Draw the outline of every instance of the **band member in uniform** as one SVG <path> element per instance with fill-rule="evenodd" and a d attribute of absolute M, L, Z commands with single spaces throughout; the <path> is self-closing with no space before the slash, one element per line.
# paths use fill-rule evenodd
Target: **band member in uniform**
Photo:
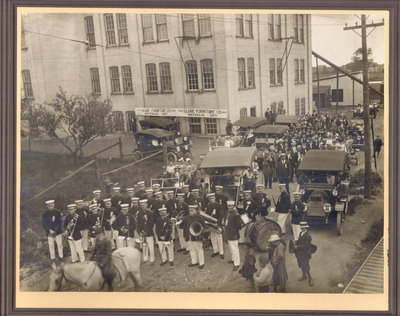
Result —
<path fill-rule="evenodd" d="M 133 187 L 130 187 L 126 189 L 127 193 L 127 197 L 126 197 L 124 202 L 126 202 L 123 204 L 130 204 L 133 197 L 134 199 L 135 195 L 135 191 Z"/>
<path fill-rule="evenodd" d="M 291 170 L 290 162 L 288 160 L 286 154 L 282 153 L 279 158 L 277 162 L 277 176 L 280 182 L 280 183 L 284 183 L 286 187 L 286 191 L 289 192 L 289 182 Z"/>
<path fill-rule="evenodd" d="M 203 269 L 205 261 L 204 260 L 204 254 L 202 236 L 202 232 L 206 227 L 205 221 L 202 216 L 198 214 L 197 205 L 189 205 L 189 215 L 185 216 L 182 221 L 181 226 L 183 227 L 185 239 L 189 248 L 191 258 L 191 262 L 188 266 L 190 267 L 199 266 L 199 269 Z M 195 231 L 192 227 L 197 227 Z"/>
<path fill-rule="evenodd" d="M 257 191 L 254 197 L 254 199 L 258 206 L 258 209 L 261 215 L 265 217 L 268 216 L 268 209 L 271 205 L 271 201 L 267 198 L 267 194 L 263 192 L 262 191 L 264 187 L 264 185 L 260 184 L 256 186 Z"/>
<path fill-rule="evenodd" d="M 142 240 L 143 257 L 143 261 L 146 262 L 150 259 L 150 264 L 154 266 L 154 259 L 155 261 L 154 252 L 154 215 L 152 211 L 147 207 L 148 203 L 149 202 L 145 199 L 139 201 L 141 209 L 138 214 L 137 221 L 137 229 L 138 233 Z"/>
<path fill-rule="evenodd" d="M 192 198 L 191 193 L 189 190 L 189 185 L 185 184 L 182 187 L 182 191 L 184 194 L 184 202 L 189 205 L 191 198 Z"/>
<path fill-rule="evenodd" d="M 124 199 L 120 192 L 121 188 L 118 186 L 114 186 L 113 189 L 113 191 L 111 199 L 111 203 L 113 207 L 117 209 L 118 213 L 119 212 L 121 208 L 121 204 L 125 203 L 124 202 Z"/>
<path fill-rule="evenodd" d="M 137 197 L 132 197 L 131 199 L 130 206 L 128 211 L 132 216 L 136 217 L 138 212 L 140 209 L 139 202 L 139 198 Z"/>
<path fill-rule="evenodd" d="M 89 211 L 84 205 L 84 201 L 82 200 L 77 200 L 76 202 L 75 200 L 76 208 L 76 213 L 80 216 L 81 224 L 82 245 L 84 251 L 88 251 L 89 239 L 89 226 L 88 219 Z"/>
<path fill-rule="evenodd" d="M 104 202 L 101 195 L 101 190 L 99 190 L 97 189 L 93 191 L 93 198 L 91 202 L 93 203 L 91 204 L 97 203 L 100 208 L 104 208 Z"/>
<path fill-rule="evenodd" d="M 148 203 L 147 207 L 151 210 L 153 211 L 154 197 L 154 191 L 151 189 L 147 189 L 146 191 L 145 189 L 146 195 L 145 199 L 149 202 Z"/>
<path fill-rule="evenodd" d="M 308 230 L 309 226 L 306 222 L 301 222 L 300 225 L 301 230 L 300 235 L 294 247 L 295 256 L 296 256 L 299 268 L 302 270 L 302 277 L 298 280 L 301 281 L 305 280 L 308 278 L 310 287 L 314 285 L 310 272 L 310 266 L 309 262 L 311 258 L 311 243 L 312 239 L 310 235 L 307 230 Z"/>
<path fill-rule="evenodd" d="M 141 181 L 137 183 L 138 188 L 136 194 L 136 198 L 137 196 L 140 200 L 142 199 L 146 199 L 145 182 L 143 181 Z"/>
<path fill-rule="evenodd" d="M 94 250 L 96 241 L 95 230 L 96 227 L 102 227 L 102 222 L 104 219 L 104 209 L 100 209 L 98 205 L 99 204 L 94 203 L 89 206 L 90 213 L 88 216 L 88 222 L 89 232 L 91 244 L 91 250 Z"/>
<path fill-rule="evenodd" d="M 116 208 L 112 207 L 111 198 L 106 198 L 108 199 L 104 199 L 105 206 L 104 215 L 103 226 L 105 231 L 105 235 L 108 240 L 110 241 L 112 249 L 115 249 L 114 238 L 114 236 L 112 226 L 116 218 L 117 214 L 118 213 Z"/>
<path fill-rule="evenodd" d="M 184 201 L 184 193 L 178 193 L 177 196 L 177 201 L 176 216 L 178 223 L 186 216 L 189 214 L 189 209 L 188 205 Z M 187 244 L 184 235 L 184 231 L 183 226 L 178 226 L 178 236 L 180 245 L 180 249 L 176 252 L 184 252 L 184 254 L 188 254 L 189 252 Z"/>
<path fill-rule="evenodd" d="M 304 216 L 304 205 L 301 200 L 301 195 L 303 195 L 299 192 L 294 192 L 294 201 L 291 205 L 289 209 L 292 218 L 291 219 L 292 228 L 293 232 L 293 236 L 295 241 L 298 240 L 300 232 L 301 232 L 300 226 L 300 222 L 301 222 Z"/>
<path fill-rule="evenodd" d="M 200 194 L 200 190 L 198 189 L 195 189 L 191 190 L 191 195 L 192 197 L 190 201 L 190 204 L 197 204 L 198 206 L 198 210 L 204 211 L 205 209 L 205 201 L 201 198 Z"/>
<path fill-rule="evenodd" d="M 167 207 L 166 206 L 166 200 L 163 199 L 163 195 L 161 191 L 157 191 L 155 194 L 153 202 L 153 207 L 152 209 L 154 214 L 155 220 L 156 223 L 160 215 L 158 210 L 161 208 Z"/>
<path fill-rule="evenodd" d="M 83 225 L 83 219 L 76 212 L 76 204 L 71 204 L 67 206 L 67 211 L 68 213 L 64 221 L 64 227 L 70 249 L 71 255 L 71 259 L 72 263 L 78 262 L 78 256 L 81 263 L 85 261 L 84 253 L 82 245 L 82 240 L 81 229 Z"/>
<path fill-rule="evenodd" d="M 91 260 L 95 261 L 101 270 L 104 280 L 107 285 L 109 291 L 113 291 L 113 287 L 112 283 L 115 276 L 115 271 L 112 262 L 112 253 L 111 244 L 109 240 L 105 237 L 103 229 L 98 226 L 95 230 L 96 241 L 95 246 Z"/>
<path fill-rule="evenodd" d="M 216 202 L 215 197 L 215 193 L 208 194 L 209 202 L 206 209 L 206 214 L 216 219 L 218 227 L 222 227 L 222 223 L 224 219 L 224 215 L 222 205 Z M 223 238 L 222 233 L 217 232 L 213 230 L 210 230 L 210 234 L 211 242 L 213 249 L 213 253 L 210 257 L 214 257 L 219 254 L 221 259 L 225 259 L 224 258 Z"/>
<path fill-rule="evenodd" d="M 176 213 L 178 201 L 174 197 L 174 191 L 168 191 L 167 194 L 167 198 L 166 205 L 168 216 L 171 218 L 176 218 L 177 213 Z"/>
<path fill-rule="evenodd" d="M 228 211 L 228 215 L 226 225 L 226 235 L 231 255 L 231 260 L 228 261 L 228 263 L 233 263 L 234 265 L 233 271 L 239 270 L 240 264 L 240 256 L 239 247 L 238 243 L 240 238 L 239 231 L 243 225 L 243 222 L 240 216 L 235 207 L 235 201 L 231 200 L 227 201 Z"/>
<path fill-rule="evenodd" d="M 224 214 L 224 219 L 226 218 L 227 214 L 227 202 L 228 198 L 223 192 L 223 186 L 216 185 L 215 188 L 215 199 L 217 203 L 221 204 Z"/>
<path fill-rule="evenodd" d="M 42 224 L 47 236 L 50 254 L 50 259 L 53 260 L 55 259 L 55 244 L 57 244 L 57 248 L 59 259 L 63 258 L 63 252 L 62 229 L 62 225 L 61 212 L 55 209 L 55 200 L 49 200 L 45 202 L 47 210 L 43 212 L 42 217 Z"/>
<path fill-rule="evenodd" d="M 285 253 L 286 245 L 284 241 L 276 234 L 272 234 L 269 240 L 268 239 L 270 251 L 269 255 L 270 261 L 273 268 L 273 276 L 272 274 L 274 292 L 286 292 L 286 282 L 288 278 L 286 267 Z"/>
<path fill-rule="evenodd" d="M 256 219 L 256 213 L 258 213 L 258 206 L 256 202 L 252 197 L 252 191 L 250 190 L 245 190 L 244 193 L 243 205 L 243 209 L 242 213 L 247 213 L 249 218 L 253 221 L 257 220 Z"/>
<path fill-rule="evenodd" d="M 159 192 L 161 192 L 162 194 L 160 184 L 156 183 L 152 185 L 154 196 Z M 161 195 L 163 200 L 166 200 L 166 198 L 163 194 Z M 155 210 L 158 211 L 158 209 Z"/>
<path fill-rule="evenodd" d="M 279 184 L 279 189 L 281 193 L 276 204 L 276 212 L 278 213 L 278 217 L 277 221 L 281 228 L 282 232 L 282 234 L 285 234 L 286 230 L 286 220 L 288 216 L 289 210 L 291 203 L 289 194 L 287 193 L 285 188 L 285 184 Z"/>
<path fill-rule="evenodd" d="M 118 236 L 116 240 L 117 248 L 128 247 L 134 247 L 134 231 L 136 226 L 134 217 L 128 213 L 129 208 L 129 204 L 121 204 L 121 210 L 116 219 L 113 225 L 113 229 L 118 232 Z"/>
<path fill-rule="evenodd" d="M 160 266 L 165 265 L 169 261 L 170 266 L 173 267 L 174 265 L 174 248 L 172 236 L 174 228 L 174 221 L 169 218 L 166 207 L 163 207 L 158 210 L 160 215 L 156 222 L 156 229 L 155 227 L 157 237 L 157 241 L 162 260 Z"/>

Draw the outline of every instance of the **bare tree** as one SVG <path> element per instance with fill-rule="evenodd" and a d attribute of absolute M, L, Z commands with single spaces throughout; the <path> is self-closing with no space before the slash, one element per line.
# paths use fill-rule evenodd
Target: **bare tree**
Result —
<path fill-rule="evenodd" d="M 42 129 L 51 137 L 56 139 L 72 154 L 75 162 L 78 153 L 82 148 L 99 136 L 104 136 L 107 130 L 106 125 L 106 119 L 111 115 L 112 105 L 109 99 L 102 101 L 95 95 L 91 95 L 87 97 L 73 95 L 69 96 L 60 87 L 60 91 L 52 101 L 46 104 L 35 107 L 32 111 L 32 115 L 37 121 L 38 127 Z"/>

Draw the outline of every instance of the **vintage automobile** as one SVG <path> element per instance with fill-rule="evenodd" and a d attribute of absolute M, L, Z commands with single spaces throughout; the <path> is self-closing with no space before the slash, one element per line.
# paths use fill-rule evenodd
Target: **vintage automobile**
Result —
<path fill-rule="evenodd" d="M 169 131 L 161 129 L 152 128 L 140 131 L 134 134 L 134 136 L 137 147 L 133 152 L 134 158 L 138 160 L 162 150 L 163 150 L 163 145 L 166 144 L 167 150 L 167 161 L 176 161 L 180 158 L 183 158 L 188 155 L 175 140 L 182 137 L 177 135 L 176 135 L 174 131 Z"/>
<path fill-rule="evenodd" d="M 342 235 L 342 222 L 348 206 L 348 191 L 350 172 L 350 167 L 347 151 L 325 150 L 309 150 L 305 155 L 298 168 L 299 181 L 301 190 L 303 193 L 303 200 L 307 206 L 306 216 L 307 220 L 313 220 L 322 219 L 327 225 L 331 218 L 336 216 L 336 230 L 338 235 Z"/>
<path fill-rule="evenodd" d="M 285 125 L 262 125 L 254 130 L 253 134 L 255 135 L 255 143 L 257 148 L 263 147 L 267 147 L 273 144 L 276 137 L 280 137 L 289 131 L 289 127 Z"/>
<path fill-rule="evenodd" d="M 152 117 L 150 118 L 144 119 L 139 121 L 139 122 L 141 126 L 142 130 L 154 128 L 164 129 L 170 131 L 177 131 L 177 122 L 167 118 L 161 117 Z"/>
<path fill-rule="evenodd" d="M 237 134 L 242 136 L 246 136 L 259 126 L 264 125 L 269 123 L 269 120 L 265 118 L 253 117 L 244 117 L 233 123 L 233 126 L 237 128 Z"/>
<path fill-rule="evenodd" d="M 299 119 L 299 117 L 295 115 L 284 115 L 278 114 L 280 115 L 277 115 L 275 120 L 275 124 L 284 125 L 286 125 L 290 127 L 298 123 Z"/>

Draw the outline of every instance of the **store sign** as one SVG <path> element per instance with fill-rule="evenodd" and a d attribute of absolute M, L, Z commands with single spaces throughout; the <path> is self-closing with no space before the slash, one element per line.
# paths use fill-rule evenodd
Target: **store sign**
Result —
<path fill-rule="evenodd" d="M 190 108 L 186 109 L 180 108 L 136 108 L 135 111 L 136 115 L 141 116 L 164 116 L 183 117 L 187 117 L 210 118 L 228 118 L 228 111 L 220 109 L 202 109 Z"/>

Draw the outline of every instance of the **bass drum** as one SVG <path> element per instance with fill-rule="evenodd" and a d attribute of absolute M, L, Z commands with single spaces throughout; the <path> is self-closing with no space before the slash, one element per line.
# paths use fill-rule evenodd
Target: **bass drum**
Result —
<path fill-rule="evenodd" d="M 245 243 L 249 246 L 253 248 L 262 252 L 267 252 L 269 249 L 268 245 L 268 241 L 272 234 L 277 234 L 281 237 L 282 232 L 280 226 L 274 221 L 265 218 L 261 221 L 248 223 L 245 227 L 244 236 Z"/>

